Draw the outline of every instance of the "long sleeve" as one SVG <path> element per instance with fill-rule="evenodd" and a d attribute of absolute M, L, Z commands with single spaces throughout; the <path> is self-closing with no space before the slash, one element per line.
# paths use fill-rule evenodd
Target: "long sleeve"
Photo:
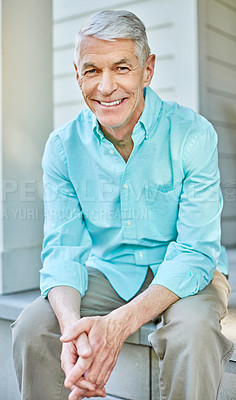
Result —
<path fill-rule="evenodd" d="M 43 267 L 40 273 L 40 284 L 42 296 L 46 297 L 49 290 L 53 287 L 62 285 L 72 287 L 78 290 L 83 297 L 87 287 L 87 271 L 85 265 L 87 259 L 91 248 L 91 240 L 85 224 L 81 208 L 75 189 L 70 181 L 66 157 L 61 140 L 57 135 L 51 135 L 48 141 L 45 150 L 42 164 L 44 172 L 44 205 L 45 209 L 44 238 L 42 254 Z"/>
<path fill-rule="evenodd" d="M 222 197 L 220 187 L 220 179 L 218 166 L 217 143 L 217 136 L 213 128 L 209 127 L 208 129 L 201 132 L 194 132 L 187 138 L 183 153 L 183 169 L 185 178 L 183 184 L 179 205 L 177 225 L 177 240 L 169 243 L 165 257 L 158 270 L 152 284 L 159 284 L 168 288 L 181 297 L 192 295 L 203 289 L 211 280 L 220 255 L 220 238 L 221 234 L 220 225 L 220 217 L 222 209 Z"/>

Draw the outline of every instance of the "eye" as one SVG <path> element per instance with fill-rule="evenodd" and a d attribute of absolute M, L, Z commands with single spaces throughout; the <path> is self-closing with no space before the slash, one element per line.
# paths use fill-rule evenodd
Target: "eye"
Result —
<path fill-rule="evenodd" d="M 128 72 L 129 70 L 129 68 L 125 66 L 118 66 L 117 69 L 119 72 Z"/>
<path fill-rule="evenodd" d="M 84 73 L 84 75 L 90 75 L 96 73 L 96 71 L 93 67 L 93 69 L 86 70 Z"/>

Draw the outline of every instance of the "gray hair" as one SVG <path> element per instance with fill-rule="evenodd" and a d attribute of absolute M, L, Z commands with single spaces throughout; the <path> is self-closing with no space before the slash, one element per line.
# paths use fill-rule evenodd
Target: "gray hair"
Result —
<path fill-rule="evenodd" d="M 87 20 L 75 38 L 75 43 L 74 60 L 77 65 L 78 55 L 80 45 L 82 40 L 88 36 L 92 36 L 96 38 L 109 41 L 113 41 L 117 39 L 129 39 L 134 40 L 136 49 L 136 54 L 139 59 L 141 66 L 145 66 L 144 65 L 151 52 L 149 47 L 146 33 L 146 29 L 142 21 L 133 13 L 125 10 L 118 11 L 112 10 L 107 10 L 96 13 Z"/>

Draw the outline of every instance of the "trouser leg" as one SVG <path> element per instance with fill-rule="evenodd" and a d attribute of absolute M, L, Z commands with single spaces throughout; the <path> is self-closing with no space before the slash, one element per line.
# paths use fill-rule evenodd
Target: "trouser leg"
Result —
<path fill-rule="evenodd" d="M 49 301 L 40 297 L 27 307 L 12 326 L 13 336 L 13 352 L 15 367 L 22 399 L 25 400 L 67 400 L 70 391 L 64 387 L 64 382 L 65 376 L 60 364 L 61 344 L 59 339 L 61 334 L 58 321 L 50 305 Z M 124 302 L 115 292 L 103 274 L 96 270 L 89 269 L 89 284 L 87 292 L 81 302 L 81 312 L 82 316 L 89 315 L 103 315 L 124 304 Z"/>
<path fill-rule="evenodd" d="M 212 282 L 203 290 L 196 295 L 185 298 L 178 301 L 166 310 L 163 316 L 163 326 L 155 332 L 149 335 L 149 339 L 159 359 L 160 375 L 160 390 L 161 400 L 216 400 L 218 393 L 221 380 L 224 372 L 225 366 L 228 361 L 233 350 L 233 344 L 221 334 L 220 322 L 227 312 L 227 303 L 230 290 L 226 278 L 218 271 L 216 271 Z"/>
<path fill-rule="evenodd" d="M 61 352 L 60 333 L 59 325 L 56 317 L 48 301 L 40 297 L 23 311 L 17 320 L 12 326 L 13 344 L 13 353 L 15 368 L 22 400 L 64 400 L 68 398 L 70 391 L 64 387 L 64 374 L 60 366 L 60 356 Z"/>
<path fill-rule="evenodd" d="M 59 339 L 61 334 L 57 319 L 47 299 L 40 297 L 27 307 L 12 326 L 13 334 L 13 353 L 15 366 L 22 400 L 67 400 L 70 391 L 64 387 L 64 382 L 65 376 L 60 364 L 61 344 Z M 89 282 L 88 289 L 81 302 L 81 316 L 104 315 L 127 303 L 119 297 L 103 274 L 93 268 L 88 268 L 89 277 L 88 282 Z M 148 285 L 152 278 L 150 272 L 140 291 L 143 291 Z"/>

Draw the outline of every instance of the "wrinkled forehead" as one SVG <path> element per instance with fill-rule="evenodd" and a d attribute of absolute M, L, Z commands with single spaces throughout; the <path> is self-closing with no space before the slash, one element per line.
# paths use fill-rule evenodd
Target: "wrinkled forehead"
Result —
<path fill-rule="evenodd" d="M 135 59 L 137 61 L 136 48 L 134 40 L 128 39 L 122 39 L 106 40 L 100 39 L 90 36 L 89 36 L 82 39 L 80 45 L 79 51 L 77 53 L 77 59 L 80 66 L 86 63 L 92 62 L 105 59 L 123 59 L 130 60 L 130 62 L 134 62 Z"/>

